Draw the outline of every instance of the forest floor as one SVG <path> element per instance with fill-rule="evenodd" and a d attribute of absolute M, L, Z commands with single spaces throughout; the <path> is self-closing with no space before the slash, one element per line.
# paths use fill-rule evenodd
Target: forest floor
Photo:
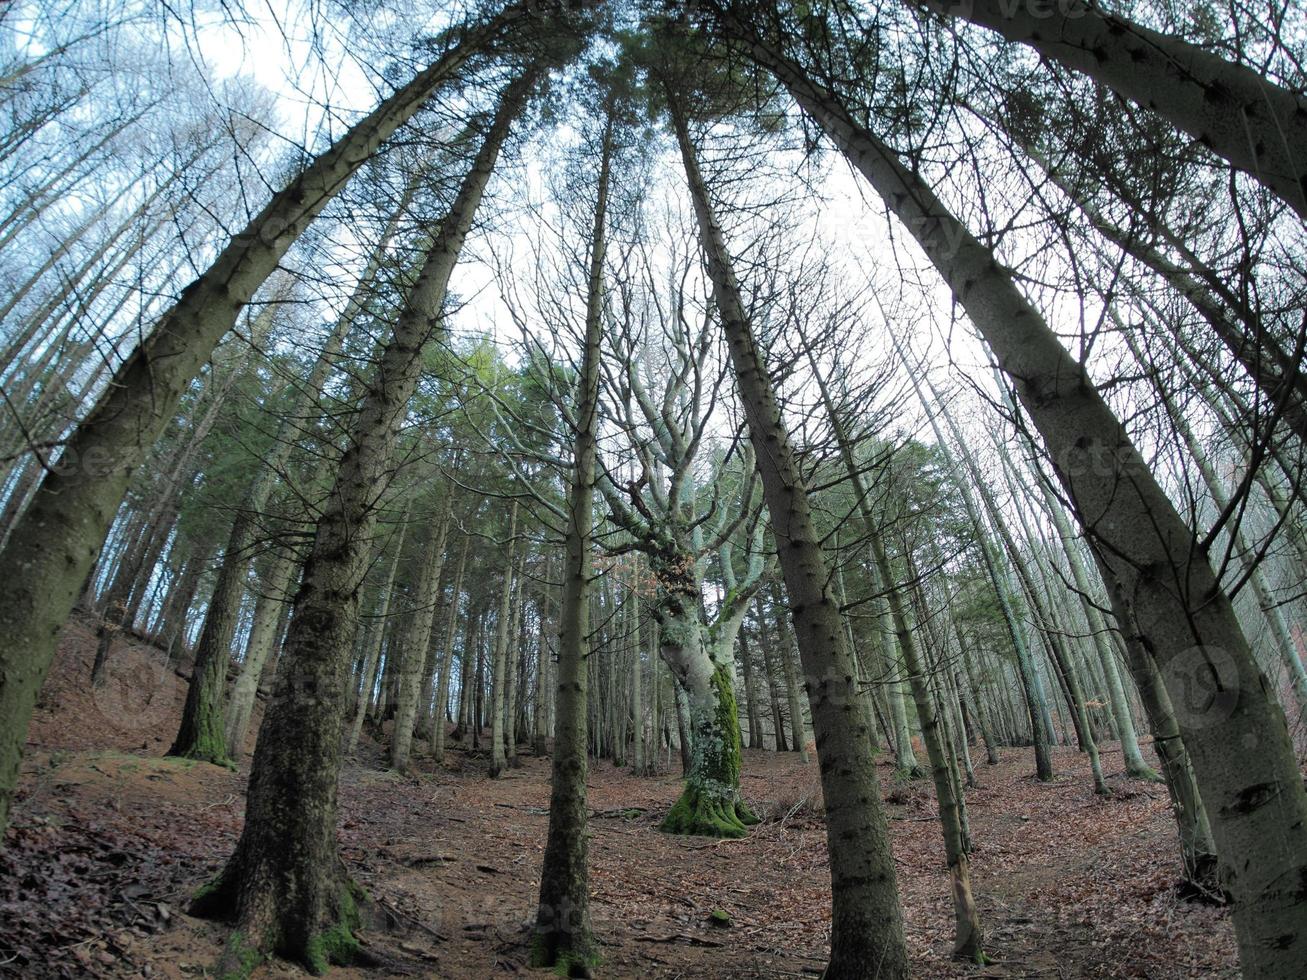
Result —
<path fill-rule="evenodd" d="M 241 829 L 248 753 L 239 772 L 162 758 L 180 713 L 185 684 L 144 645 L 120 644 L 110 685 L 93 696 L 86 681 L 94 642 L 84 623 L 68 627 L 32 727 L 17 801 L 0 856 L 0 976 L 208 977 L 227 930 L 184 915 L 187 898 L 219 869 Z M 994 962 L 983 969 L 950 962 L 951 903 L 929 781 L 897 784 L 888 765 L 881 770 L 915 977 L 1237 977 L 1233 931 L 1225 910 L 1184 901 L 1176 893 L 1176 844 L 1164 789 L 1121 778 L 1119 756 L 1107 745 L 1103 755 L 1116 793 L 1105 799 L 1093 796 L 1085 759 L 1068 748 L 1056 752 L 1057 780 L 1045 785 L 1034 780 L 1029 750 L 1007 749 L 999 767 L 978 766 L 981 788 L 970 791 L 974 885 Z M 668 837 L 655 827 L 679 792 L 678 759 L 656 777 L 638 778 L 605 762 L 592 767 L 590 780 L 592 913 L 603 956 L 599 977 L 817 977 L 829 936 L 829 878 L 815 762 L 803 766 L 794 755 L 749 750 L 744 763 L 743 794 L 766 820 L 744 841 Z M 395 928 L 362 936 L 369 950 L 394 963 L 393 969 L 335 969 L 338 978 L 402 976 L 481 978 L 523 972 L 547 824 L 549 761 L 522 754 L 523 765 L 495 782 L 486 778 L 484 757 L 456 750 L 439 772 L 423 757 L 413 778 L 383 772 L 381 749 L 369 743 L 342 771 L 340 848 L 352 875 L 376 900 Z M 272 962 L 255 974 L 268 979 L 306 975 L 290 963 Z"/>

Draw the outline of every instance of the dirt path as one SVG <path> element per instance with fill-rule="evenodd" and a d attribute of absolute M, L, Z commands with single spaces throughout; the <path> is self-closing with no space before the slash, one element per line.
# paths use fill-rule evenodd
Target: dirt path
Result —
<path fill-rule="evenodd" d="M 116 722 L 77 698 L 79 664 L 62 662 L 25 766 L 20 798 L 0 861 L 0 972 L 17 976 L 204 977 L 224 939 L 224 928 L 184 916 L 186 898 L 219 868 L 241 828 L 245 774 L 157 758 L 173 715 L 145 724 Z M 996 962 L 982 971 L 948 961 L 952 914 L 928 785 L 897 786 L 883 769 L 914 970 L 920 977 L 1236 977 L 1232 929 L 1224 912 L 1178 901 L 1171 888 L 1176 869 L 1169 817 L 1162 788 L 1114 779 L 1118 792 L 1105 801 L 1092 796 L 1085 761 L 1070 749 L 1057 752 L 1058 781 L 1044 786 L 1030 778 L 1028 753 L 1009 749 L 1004 765 L 980 770 L 983 787 L 970 793 L 976 889 Z M 749 751 L 745 762 L 744 793 L 768 819 L 742 842 L 676 838 L 659 833 L 655 824 L 679 792 L 676 773 L 640 780 L 605 763 L 591 770 L 593 915 L 604 958 L 601 977 L 766 977 L 819 975 L 828 934 L 828 871 L 816 794 L 817 770 L 791 756 Z M 484 760 L 454 751 L 447 769 L 402 779 L 380 770 L 380 750 L 370 744 L 342 775 L 342 853 L 352 872 L 400 929 L 364 938 L 403 966 L 392 970 L 338 970 L 337 977 L 419 976 L 484 978 L 522 971 L 547 823 L 548 760 L 531 758 L 498 782 L 484 777 Z M 259 977 L 303 976 L 294 966 L 273 962 Z M 728 928 L 713 924 L 714 911 L 730 916 Z"/>

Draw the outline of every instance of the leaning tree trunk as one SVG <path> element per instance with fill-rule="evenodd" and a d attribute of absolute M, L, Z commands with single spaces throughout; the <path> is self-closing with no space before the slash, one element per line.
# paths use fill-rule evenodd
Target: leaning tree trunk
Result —
<path fill-rule="evenodd" d="M 258 537 L 259 523 L 270 496 L 296 445 L 295 438 L 302 418 L 318 400 L 349 332 L 371 293 L 374 278 L 382 263 L 386 247 L 417 189 L 415 177 L 408 182 L 399 205 L 370 257 L 355 288 L 302 387 L 298 389 L 277 431 L 272 448 L 238 508 L 196 648 L 195 663 L 179 728 L 168 754 L 222 764 L 228 763 L 225 715 L 226 676 L 240 608 L 246 588 L 251 553 Z"/>
<path fill-rule="evenodd" d="M 892 590 L 892 579 L 888 577 L 890 571 L 873 557 L 873 589 L 878 593 L 872 603 L 881 639 L 887 677 L 888 695 L 897 770 L 904 777 L 912 779 L 925 775 L 917 761 L 912 743 L 903 695 L 898 652 L 895 647 L 897 632 L 891 608 L 885 596 Z M 830 392 L 829 384 L 818 369 L 816 360 L 809 347 L 805 352 L 843 462 L 846 473 L 850 480 L 866 532 L 870 535 L 878 535 L 878 525 L 870 505 L 871 498 L 866 487 L 841 415 Z"/>
<path fill-rule="evenodd" d="M 49 471 L 0 552 L 0 566 L 9 571 L 0 587 L 0 630 L 7 639 L 0 653 L 0 828 L 6 825 L 28 723 L 53 655 L 57 636 L 96 557 L 134 471 L 173 416 L 182 397 L 219 342 L 304 229 L 386 139 L 427 101 L 431 94 L 472 56 L 531 5 L 525 4 L 464 35 L 456 45 L 349 130 L 269 202 L 244 231 L 231 240 L 211 268 L 184 290 L 180 299 L 119 368 L 105 395 L 65 442 L 58 467 Z"/>
<path fill-rule="evenodd" d="M 277 631 L 282 622 L 282 614 L 288 602 L 292 579 L 299 566 L 298 557 L 279 553 L 271 556 L 269 569 L 261 584 L 244 658 L 225 716 L 225 732 L 226 754 L 229 759 L 240 760 L 257 693 L 265 684 L 270 655 L 278 639 Z"/>
<path fill-rule="evenodd" d="M 831 951 L 824 975 L 828 980 L 866 977 L 870 971 L 883 980 L 907 977 L 908 967 L 894 866 L 874 763 L 874 732 L 856 687 L 856 665 L 846 642 L 841 613 L 827 590 L 830 579 L 794 451 L 765 365 L 754 340 L 729 254 L 703 179 L 684 117 L 669 87 L 673 119 L 694 205 L 717 308 L 727 342 L 776 540 L 805 674 L 820 763 L 832 887 Z"/>
<path fill-rule="evenodd" d="M 249 959 L 249 950 L 278 952 L 321 972 L 333 961 L 349 961 L 359 949 L 352 931 L 359 925 L 353 885 L 346 880 L 337 845 L 337 794 L 345 679 L 358 617 L 359 593 L 366 572 L 380 494 L 392 472 L 399 431 L 422 368 L 422 351 L 443 329 L 443 309 L 450 278 L 513 119 L 521 112 L 539 74 L 534 68 L 510 84 L 472 166 L 433 240 L 362 400 L 346 452 L 316 530 L 284 646 L 276 687 L 258 738 L 250 777 L 244 829 L 235 851 L 218 879 L 194 899 L 194 914 L 233 917 L 238 926 L 221 967 L 234 970 Z"/>
<path fill-rule="evenodd" d="M 1037 777 L 1042 781 L 1050 781 L 1054 777 L 1050 751 L 1053 734 L 1052 727 L 1048 720 L 1046 695 L 1020 622 L 1015 612 L 1007 583 L 1001 572 L 1001 564 L 974 496 L 972 486 L 980 480 L 979 474 L 973 472 L 974 480 L 969 480 L 950 453 L 945 450 L 942 436 L 937 436 L 941 450 L 945 452 L 954 484 L 959 489 L 965 508 L 978 536 L 978 549 L 999 603 L 1000 609 L 1015 651 L 1019 678 L 1030 721 L 1035 755 Z"/>
<path fill-rule="evenodd" d="M 1219 852 L 1233 857 L 1229 882 L 1243 968 L 1249 976 L 1290 977 L 1300 974 L 1307 915 L 1301 884 L 1307 877 L 1307 799 L 1284 717 L 1241 632 L 1232 605 L 1214 576 L 1208 555 L 1165 494 L 1083 369 L 1017 288 L 1010 273 L 944 206 L 925 182 L 847 111 L 840 99 L 777 50 L 732 21 L 732 29 L 748 38 L 754 58 L 777 74 L 804 109 L 816 119 L 921 245 L 997 356 L 1001 369 L 1015 381 L 1020 401 L 1038 429 L 1104 575 L 1122 595 L 1124 615 L 1119 622 L 1128 639 L 1140 643 L 1160 671 L 1169 693 L 1184 707 L 1177 721 L 1198 778 Z M 1184 701 L 1197 689 L 1208 695 L 1197 703 Z"/>
<path fill-rule="evenodd" d="M 1307 218 L 1307 97 L 1275 84 L 1252 69 L 1224 59 L 1197 45 L 1150 29 L 1082 0 L 1061 0 L 1057 3 L 1019 3 L 1008 0 L 905 0 L 909 3 L 963 18 L 1030 47 L 1043 56 L 1085 74 L 1129 100 L 1153 110 L 1284 200 L 1303 220 Z"/>
<path fill-rule="evenodd" d="M 572 472 L 568 496 L 562 595 L 559 619 L 559 651 L 556 672 L 555 722 L 549 822 L 530 961 L 533 967 L 550 967 L 562 975 L 587 975 L 597 956 L 589 914 L 587 821 L 588 661 L 590 650 L 590 607 L 593 567 L 593 506 L 597 474 L 597 447 L 604 299 L 603 280 L 606 251 L 606 227 L 614 142 L 614 109 L 611 105 L 601 145 L 596 206 L 589 258 L 584 346 L 577 387 Z"/>

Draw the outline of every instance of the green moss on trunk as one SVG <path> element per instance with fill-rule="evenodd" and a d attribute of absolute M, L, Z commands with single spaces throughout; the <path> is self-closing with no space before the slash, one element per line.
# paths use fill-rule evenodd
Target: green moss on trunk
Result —
<path fill-rule="evenodd" d="M 742 746 L 736 705 L 729 668 L 718 664 L 711 677 L 712 709 L 705 711 L 692 706 L 695 716 L 692 720 L 694 738 L 691 769 L 682 793 L 660 825 L 662 831 L 675 834 L 736 838 L 746 837 L 748 827 L 760 821 L 738 795 Z"/>

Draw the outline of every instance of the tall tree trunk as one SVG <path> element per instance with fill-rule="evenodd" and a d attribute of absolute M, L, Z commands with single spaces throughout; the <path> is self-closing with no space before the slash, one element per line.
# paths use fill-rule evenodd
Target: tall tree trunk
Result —
<path fill-rule="evenodd" d="M 590 242 L 584 342 L 575 398 L 573 464 L 568 494 L 562 593 L 559 617 L 559 643 L 549 824 L 530 961 L 533 967 L 551 967 L 562 975 L 586 976 L 597 957 L 589 911 L 587 820 L 588 666 L 591 632 L 590 617 L 593 565 L 593 535 L 604 301 L 603 285 L 609 196 L 615 140 L 615 105 L 610 104 L 600 149 L 595 216 Z"/>
<path fill-rule="evenodd" d="M 1241 856 L 1230 881 L 1243 970 L 1252 976 L 1291 977 L 1300 972 L 1307 917 L 1301 882 L 1307 878 L 1307 800 L 1282 710 L 1275 703 L 1209 563 L 1207 551 L 1174 508 L 1087 375 L 994 257 L 942 204 L 925 181 L 852 116 L 836 96 L 756 35 L 749 39 L 755 57 L 773 71 L 859 169 L 926 252 L 995 353 L 1005 374 L 1016 381 L 1020 401 L 1041 435 L 1105 576 L 1123 597 L 1122 631 L 1147 650 L 1175 699 L 1198 685 L 1212 696 L 1192 705 L 1178 718 L 1221 854 Z"/>
<path fill-rule="evenodd" d="M 1171 123 L 1279 196 L 1303 219 L 1307 221 L 1307 100 L 1300 94 L 1277 85 L 1250 68 L 1224 59 L 1209 50 L 1148 28 L 1082 0 L 1062 0 L 1055 4 L 1014 3 L 1003 0 L 969 0 L 965 4 L 946 0 L 904 0 L 946 14 L 961 17 L 1038 51 L 1041 55 L 1092 78 L 1131 101 L 1158 112 Z"/>
<path fill-rule="evenodd" d="M 181 398 L 218 343 L 303 230 L 387 138 L 429 99 L 433 92 L 487 42 L 524 13 L 525 4 L 461 35 L 456 45 L 349 130 L 265 206 L 246 229 L 232 240 L 209 270 L 184 290 L 181 298 L 118 370 L 105 395 L 65 442 L 58 467 L 49 471 L 0 552 L 0 565 L 10 572 L 0 584 L 0 631 L 8 638 L 0 652 L 0 828 L 6 826 L 23 744 L 35 701 L 53 656 L 57 634 L 65 622 L 127 488 L 131 476 L 174 414 Z"/>
<path fill-rule="evenodd" d="M 448 284 L 512 121 L 521 112 L 540 72 L 534 67 L 509 84 L 473 164 L 432 242 L 363 398 L 334 485 L 319 520 L 285 643 L 276 688 L 259 734 L 249 784 L 245 824 L 236 850 L 216 882 L 191 903 L 195 915 L 232 915 L 242 938 L 228 947 L 223 968 L 236 968 L 249 950 L 276 951 L 322 972 L 330 961 L 349 961 L 359 948 L 352 934 L 358 923 L 353 885 L 345 880 L 337 846 L 337 794 L 345 679 L 358 616 L 359 595 L 377 518 L 378 499 L 392 473 L 398 434 L 422 368 L 422 352 L 443 330 L 443 312 Z"/>
<path fill-rule="evenodd" d="M 696 213 L 718 312 L 725 333 L 773 528 L 804 667 L 820 762 L 832 886 L 831 952 L 824 976 L 829 980 L 865 977 L 872 968 L 882 980 L 908 976 L 908 965 L 894 867 L 875 769 L 873 732 L 856 687 L 856 666 L 846 643 L 841 613 L 826 589 L 830 580 L 793 449 L 764 363 L 751 332 L 734 270 L 675 93 L 668 87 L 674 125 Z"/>

